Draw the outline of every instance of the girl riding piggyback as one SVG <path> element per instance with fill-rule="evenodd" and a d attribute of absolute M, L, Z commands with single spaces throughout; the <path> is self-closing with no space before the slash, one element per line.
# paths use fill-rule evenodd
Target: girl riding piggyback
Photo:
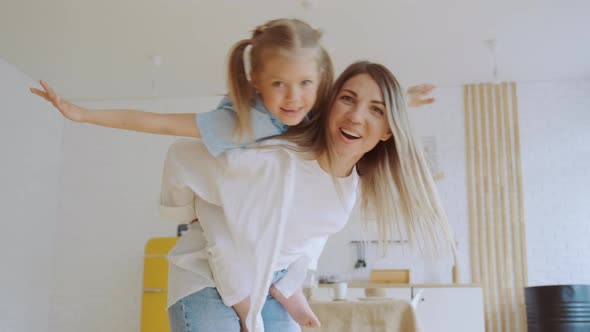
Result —
<path fill-rule="evenodd" d="M 44 91 L 32 88 L 32 92 L 48 100 L 67 118 L 74 121 L 121 129 L 158 134 L 201 138 L 212 155 L 217 156 L 227 150 L 247 145 L 254 141 L 284 133 L 289 127 L 301 123 L 311 111 L 317 108 L 320 101 L 325 100 L 333 80 L 332 62 L 328 54 L 320 44 L 321 33 L 300 20 L 292 19 L 277 19 L 257 27 L 251 37 L 235 44 L 229 55 L 228 80 L 229 96 L 224 97 L 215 110 L 204 113 L 165 114 L 126 109 L 95 110 L 82 107 L 61 99 L 46 82 L 40 81 Z M 274 286 L 270 291 L 300 325 L 307 327 L 318 327 L 319 322 L 307 303 L 301 289 L 287 299 Z M 228 287 L 218 290 L 225 304 L 233 307 L 243 324 L 249 309 L 249 296 L 235 302 L 235 291 L 240 285 L 232 287 L 231 283 L 224 282 Z M 215 264 L 230 268 L 236 263 L 228 258 L 237 256 L 227 252 L 228 259 L 210 261 L 210 266 Z M 249 76 L 244 58 L 249 47 Z M 216 242 L 211 236 L 221 236 L 217 234 L 208 234 L 208 242 Z M 212 272 L 224 269 L 212 266 Z M 225 278 L 214 273 L 214 279 Z M 206 225 L 202 225 L 206 232 Z"/>

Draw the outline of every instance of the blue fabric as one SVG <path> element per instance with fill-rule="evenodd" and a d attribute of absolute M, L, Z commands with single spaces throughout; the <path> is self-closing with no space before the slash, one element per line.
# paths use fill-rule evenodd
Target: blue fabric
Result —
<path fill-rule="evenodd" d="M 201 134 L 201 137 L 207 148 L 212 155 L 217 156 L 229 149 L 245 146 L 252 143 L 252 138 L 248 137 L 244 137 L 241 142 L 237 142 L 233 136 L 237 121 L 237 115 L 233 108 L 230 98 L 226 96 L 220 102 L 216 109 L 212 111 L 204 113 L 198 113 L 196 116 L 196 124 Z M 287 130 L 288 126 L 282 123 L 266 109 L 261 99 L 258 96 L 250 113 L 251 118 L 253 137 L 254 142 L 263 138 L 282 134 Z"/>
<path fill-rule="evenodd" d="M 171 332 L 206 332 L 210 331 L 229 332 L 240 332 L 240 326 L 238 316 L 232 308 L 224 305 L 219 294 L 215 288 L 209 287 L 187 296 L 174 304 L 168 310 Z M 262 311 L 262 315 L 265 331 L 300 332 L 301 328 L 291 317 L 277 300 L 268 294 L 267 299 Z M 273 277 L 273 283 L 276 283 L 285 274 L 287 270 L 276 271 Z"/>

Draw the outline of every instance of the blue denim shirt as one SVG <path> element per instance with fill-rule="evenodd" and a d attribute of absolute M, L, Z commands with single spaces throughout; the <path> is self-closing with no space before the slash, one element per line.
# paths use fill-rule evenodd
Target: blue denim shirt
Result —
<path fill-rule="evenodd" d="M 233 136 L 237 121 L 237 114 L 233 108 L 233 103 L 229 97 L 225 96 L 220 102 L 216 109 L 209 112 L 196 114 L 196 124 L 201 134 L 202 140 L 211 154 L 217 156 L 229 149 L 246 146 L 252 143 L 252 138 L 246 137 L 239 143 Z M 282 123 L 266 109 L 261 99 L 258 96 L 250 113 L 253 137 L 253 141 L 257 141 L 264 138 L 281 134 L 287 130 L 288 126 Z"/>

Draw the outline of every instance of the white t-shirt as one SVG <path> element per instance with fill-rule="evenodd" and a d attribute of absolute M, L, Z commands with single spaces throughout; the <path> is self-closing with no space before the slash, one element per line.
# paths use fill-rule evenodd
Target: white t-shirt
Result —
<path fill-rule="evenodd" d="M 338 194 L 333 178 L 322 169 L 316 160 L 305 160 L 297 153 L 287 148 L 275 146 L 256 149 L 236 149 L 228 151 L 219 158 L 213 158 L 199 140 L 179 140 L 169 150 L 164 170 L 161 206 L 162 215 L 184 223 L 198 216 L 201 224 L 193 224 L 170 254 L 171 267 L 169 279 L 169 305 L 205 287 L 226 287 L 225 295 L 230 298 L 233 292 L 237 295 L 233 300 L 241 300 L 245 294 L 251 296 L 251 308 L 247 322 L 252 331 L 262 331 L 260 314 L 274 271 L 289 267 L 289 272 L 276 285 L 285 296 L 289 296 L 301 283 L 310 264 L 315 265 L 328 236 L 337 232 L 345 226 L 355 201 L 358 181 L 355 169 L 349 177 L 337 179 L 342 195 Z M 264 144 L 278 143 L 270 140 Z"/>

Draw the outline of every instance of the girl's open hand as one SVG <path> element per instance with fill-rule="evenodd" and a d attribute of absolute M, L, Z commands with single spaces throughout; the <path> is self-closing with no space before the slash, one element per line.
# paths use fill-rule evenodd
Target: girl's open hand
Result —
<path fill-rule="evenodd" d="M 83 122 L 82 116 L 83 118 L 84 109 L 63 99 L 45 82 L 41 80 L 40 84 L 44 90 L 34 88 L 30 88 L 31 92 L 43 98 L 52 104 L 56 108 L 59 110 L 64 117 L 70 120 L 78 122 Z"/>

